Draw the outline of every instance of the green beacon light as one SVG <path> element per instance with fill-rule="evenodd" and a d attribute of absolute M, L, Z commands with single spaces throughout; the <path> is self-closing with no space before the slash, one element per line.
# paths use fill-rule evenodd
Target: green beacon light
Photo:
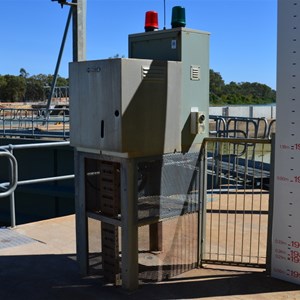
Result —
<path fill-rule="evenodd" d="M 171 21 L 172 28 L 183 27 L 187 26 L 186 25 L 186 19 L 185 12 L 185 8 L 180 6 L 176 6 L 172 8 L 172 23 Z"/>

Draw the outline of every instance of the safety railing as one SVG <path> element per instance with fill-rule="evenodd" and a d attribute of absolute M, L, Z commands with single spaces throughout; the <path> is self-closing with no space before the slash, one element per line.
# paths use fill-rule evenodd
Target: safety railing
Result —
<path fill-rule="evenodd" d="M 10 168 L 9 169 L 10 182 L 4 186 L 2 186 L 0 185 L 4 191 L 0 192 L 0 198 L 6 197 L 11 195 L 13 193 L 17 186 L 18 178 L 18 172 L 17 161 L 15 157 L 9 152 L 3 151 L 5 152 L 0 152 L 0 157 L 6 157 L 9 161 Z"/>
<path fill-rule="evenodd" d="M 46 116 L 45 109 L 21 109 L 5 108 L 0 110 L 0 135 L 3 136 L 38 137 L 58 138 L 69 139 L 69 109 L 65 108 L 55 108 L 49 110 L 49 117 Z M 232 137 L 263 138 L 270 138 L 271 133 L 275 131 L 276 120 L 269 121 L 265 118 L 250 118 L 210 115 L 210 135 L 218 137 Z"/>
<path fill-rule="evenodd" d="M 17 160 L 14 155 L 14 151 L 18 150 L 33 149 L 40 149 L 54 147 L 58 147 L 69 146 L 71 142 L 66 141 L 62 142 L 57 142 L 37 143 L 14 145 L 0 146 L 0 157 L 8 158 L 10 167 L 9 170 L 9 178 L 7 182 L 0 183 L 0 202 L 1 198 L 8 197 L 10 198 L 10 211 L 11 227 L 15 227 L 16 225 L 15 197 L 15 191 L 18 186 L 39 183 L 58 181 L 73 179 L 76 175 L 72 174 L 42 178 L 37 178 L 25 180 L 18 180 L 18 165 Z"/>
<path fill-rule="evenodd" d="M 212 137 L 204 139 L 201 150 L 201 185 L 200 202 L 202 206 L 201 223 L 199 224 L 202 246 L 200 250 L 201 256 L 200 260 L 202 264 L 219 264 L 258 267 L 266 268 L 267 259 L 267 248 L 269 235 L 270 219 L 269 210 L 270 204 L 269 194 L 271 173 L 271 140 L 267 139 L 232 138 L 216 138 Z M 253 157 L 253 148 L 255 149 Z"/>
<path fill-rule="evenodd" d="M 21 137 L 40 138 L 45 137 L 52 138 L 69 139 L 69 110 L 66 108 L 58 108 L 50 109 L 48 115 L 46 115 L 45 109 L 24 109 L 6 108 L 2 108 L 0 111 L 0 135 L 8 137 L 15 136 Z"/>
<path fill-rule="evenodd" d="M 274 131 L 276 119 L 268 120 L 265 118 L 248 118 L 244 117 L 222 116 L 210 115 L 210 135 L 218 137 L 236 137 L 259 138 L 263 138 L 261 139 L 270 138 L 271 133 Z"/>

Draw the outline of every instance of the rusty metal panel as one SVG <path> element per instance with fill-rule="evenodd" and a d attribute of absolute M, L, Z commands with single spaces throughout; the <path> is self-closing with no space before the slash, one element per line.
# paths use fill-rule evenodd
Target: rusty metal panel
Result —
<path fill-rule="evenodd" d="M 119 252 L 118 231 L 118 227 L 113 225 L 102 222 L 101 225 L 102 247 L 102 260 L 103 274 L 106 281 L 116 284 L 118 284 L 120 280 L 120 269 Z"/>

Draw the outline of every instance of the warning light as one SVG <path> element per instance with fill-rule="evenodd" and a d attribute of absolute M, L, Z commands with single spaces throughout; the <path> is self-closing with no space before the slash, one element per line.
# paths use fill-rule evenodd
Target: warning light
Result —
<path fill-rule="evenodd" d="M 145 17 L 145 30 L 146 32 L 151 31 L 158 30 L 158 13 L 155 11 L 147 11 Z"/>
<path fill-rule="evenodd" d="M 176 6 L 172 8 L 172 20 L 171 22 L 172 28 L 183 27 L 185 27 L 186 23 L 185 10 L 185 8 L 180 6 Z"/>

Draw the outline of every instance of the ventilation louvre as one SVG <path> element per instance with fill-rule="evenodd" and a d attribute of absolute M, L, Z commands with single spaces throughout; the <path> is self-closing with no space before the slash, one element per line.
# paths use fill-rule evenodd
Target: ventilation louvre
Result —
<path fill-rule="evenodd" d="M 164 67 L 158 66 L 142 66 L 142 78 L 148 80 L 165 80 L 166 74 L 166 70 Z"/>
<path fill-rule="evenodd" d="M 190 79 L 193 80 L 197 81 L 200 80 L 200 66 L 191 66 L 190 71 Z"/>

